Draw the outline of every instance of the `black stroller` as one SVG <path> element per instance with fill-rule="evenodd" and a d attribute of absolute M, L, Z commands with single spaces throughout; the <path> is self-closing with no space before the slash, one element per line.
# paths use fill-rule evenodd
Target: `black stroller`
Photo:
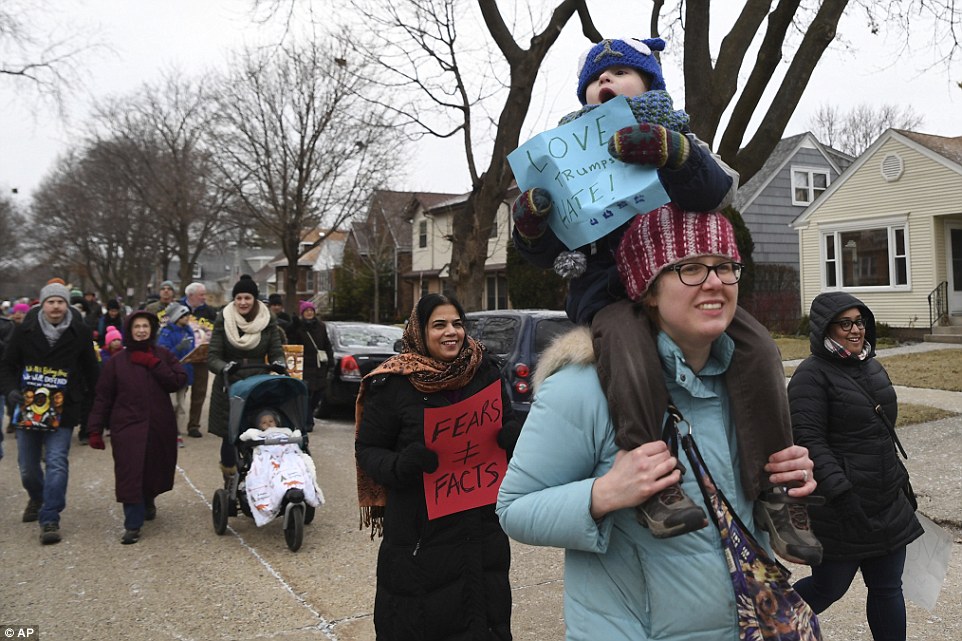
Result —
<path fill-rule="evenodd" d="M 251 466 L 255 449 L 263 445 L 296 444 L 304 452 L 309 454 L 307 433 L 312 430 L 314 424 L 308 424 L 308 390 L 303 381 L 291 377 L 268 374 L 257 374 L 228 384 L 229 411 L 228 434 L 237 449 L 237 473 L 215 492 L 212 503 L 212 515 L 214 530 L 219 536 L 226 532 L 229 516 L 236 516 L 239 508 L 246 516 L 253 517 L 245 492 L 245 480 Z M 281 508 L 284 520 L 283 528 L 286 544 L 291 551 L 297 551 L 302 545 L 304 525 L 314 520 L 315 508 L 305 502 L 303 490 L 291 488 L 284 496 Z M 301 438 L 282 436 L 259 441 L 243 441 L 238 438 L 246 428 L 254 426 L 254 419 L 263 409 L 271 409 L 279 415 L 285 425 L 301 431 Z M 237 366 L 237 370 L 254 369 L 284 374 L 284 369 L 276 365 L 250 364 Z"/>

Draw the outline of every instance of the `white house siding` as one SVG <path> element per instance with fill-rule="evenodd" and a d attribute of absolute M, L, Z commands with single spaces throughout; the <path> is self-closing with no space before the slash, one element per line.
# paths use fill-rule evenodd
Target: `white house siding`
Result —
<path fill-rule="evenodd" d="M 928 327 L 928 295 L 945 276 L 944 217 L 959 213 L 962 206 L 962 176 L 894 138 L 882 145 L 833 193 L 813 211 L 807 220 L 808 225 L 799 230 L 800 250 L 803 256 L 801 280 L 803 311 L 807 313 L 813 298 L 822 291 L 823 278 L 821 268 L 822 255 L 820 230 L 841 222 L 907 216 L 909 255 L 910 289 L 906 291 L 881 291 L 862 288 L 851 288 L 847 290 L 867 304 L 879 320 L 895 327 Z M 890 153 L 897 153 L 903 159 L 904 171 L 899 180 L 890 183 L 881 178 L 880 167 L 882 159 Z"/>

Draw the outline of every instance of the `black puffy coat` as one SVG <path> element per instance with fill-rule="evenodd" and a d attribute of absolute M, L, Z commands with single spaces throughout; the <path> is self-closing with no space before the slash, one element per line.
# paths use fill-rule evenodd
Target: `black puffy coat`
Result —
<path fill-rule="evenodd" d="M 859 559 L 885 555 L 906 545 L 922 534 L 922 529 L 903 490 L 908 474 L 900 460 L 888 428 L 874 410 L 874 405 L 854 381 L 871 393 L 894 426 L 897 416 L 896 393 L 885 370 L 875 357 L 874 346 L 866 360 L 838 358 L 823 346 L 829 322 L 842 311 L 858 307 L 865 322 L 866 341 L 873 347 L 876 339 L 875 315 L 860 301 L 844 291 L 820 294 L 813 302 L 810 317 L 811 355 L 797 369 L 788 386 L 795 443 L 806 446 L 814 463 L 814 475 L 818 485 L 816 493 L 828 499 L 827 505 L 809 509 L 814 532 L 823 545 L 825 559 Z M 847 491 L 853 492 L 869 522 L 857 518 L 839 505 Z"/>
<path fill-rule="evenodd" d="M 364 402 L 364 411 L 356 442 L 357 462 L 374 480 L 388 489 L 383 538 L 378 555 L 374 619 L 378 640 L 465 641 L 510 641 L 510 619 L 512 598 L 509 584 L 510 548 L 492 504 L 428 521 L 421 473 L 412 478 L 397 475 L 398 452 L 415 441 L 423 442 L 424 409 L 452 404 L 445 392 L 424 394 L 416 390 L 405 375 L 378 375 L 368 384 Z M 486 358 L 470 383 L 461 392 L 462 401 L 500 379 L 496 364 Z M 519 430 L 508 396 L 502 385 L 503 426 Z"/>

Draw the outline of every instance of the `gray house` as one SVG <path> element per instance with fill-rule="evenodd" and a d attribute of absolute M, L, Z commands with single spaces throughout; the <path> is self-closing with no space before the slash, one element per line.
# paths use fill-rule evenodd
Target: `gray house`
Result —
<path fill-rule="evenodd" d="M 799 268 L 799 249 L 797 232 L 789 225 L 825 191 L 854 160 L 846 154 L 822 144 L 810 132 L 782 139 L 758 172 L 738 190 L 733 205 L 740 213 L 751 234 L 754 245 L 753 258 L 755 267 L 740 296 L 740 304 L 771 330 L 789 332 L 796 331 L 800 317 Z"/>
<path fill-rule="evenodd" d="M 810 131 L 781 140 L 760 170 L 738 190 L 733 205 L 740 213 L 751 233 L 755 246 L 753 256 L 756 265 L 774 264 L 792 267 L 797 271 L 799 267 L 798 233 L 789 225 L 855 160 L 851 156 L 820 143 Z"/>

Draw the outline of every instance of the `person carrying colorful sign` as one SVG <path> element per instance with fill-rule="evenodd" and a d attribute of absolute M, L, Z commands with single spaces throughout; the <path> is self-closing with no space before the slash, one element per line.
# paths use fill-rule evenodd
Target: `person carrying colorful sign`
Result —
<path fill-rule="evenodd" d="M 570 280 L 566 311 L 573 322 L 591 326 L 599 376 L 607 396 L 619 446 L 626 452 L 659 439 L 668 401 L 660 377 L 648 374 L 661 371 L 654 336 L 658 333 L 645 309 L 631 302 L 619 277 L 614 256 L 634 215 L 651 216 L 663 211 L 711 213 L 727 207 L 737 187 L 737 175 L 690 132 L 688 113 L 674 109 L 656 53 L 666 48 L 663 39 L 604 39 L 585 52 L 578 66 L 577 96 L 583 107 L 562 119 L 561 126 L 536 137 L 508 156 L 522 193 L 513 205 L 514 243 L 520 254 L 537 267 L 551 267 Z M 727 331 L 735 346 L 732 366 L 726 373 L 736 423 L 766 425 L 743 453 L 745 489 L 752 498 L 761 497 L 757 516 L 771 535 L 776 553 L 795 563 L 818 564 L 822 547 L 812 533 L 804 503 L 788 496 L 786 489 L 772 486 L 763 467 L 770 455 L 792 445 L 792 432 L 780 353 L 766 328 L 740 307 Z M 707 514 L 676 485 L 656 494 L 637 508 L 637 517 L 658 539 L 680 536 L 707 526 Z M 639 322 L 649 328 L 644 333 L 632 330 Z M 649 246 L 650 258 L 662 258 Z M 663 186 L 660 196 L 651 189 Z"/>
<path fill-rule="evenodd" d="M 383 537 L 378 556 L 374 621 L 378 639 L 417 638 L 428 641 L 451 638 L 485 638 L 510 640 L 511 595 L 509 582 L 510 546 L 494 511 L 498 490 L 522 427 L 513 412 L 496 363 L 481 344 L 465 334 L 463 307 L 451 297 L 429 293 L 416 304 L 404 332 L 402 351 L 363 378 L 356 409 L 356 449 L 359 501 L 362 523 Z"/>

